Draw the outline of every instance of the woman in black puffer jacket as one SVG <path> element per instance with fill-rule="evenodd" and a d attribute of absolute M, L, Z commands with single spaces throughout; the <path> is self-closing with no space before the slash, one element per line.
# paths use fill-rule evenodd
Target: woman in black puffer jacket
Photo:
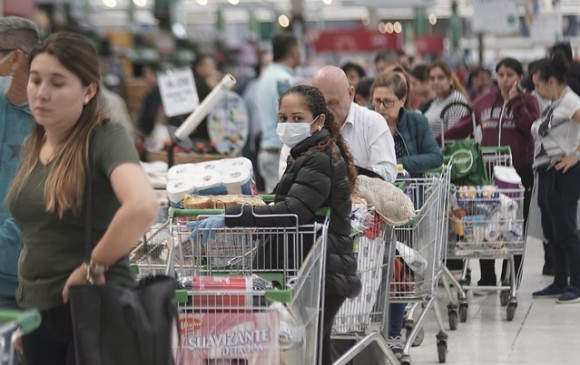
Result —
<path fill-rule="evenodd" d="M 200 227 L 239 226 L 273 227 L 296 226 L 295 219 L 275 215 L 292 214 L 297 216 L 299 224 L 308 224 L 314 222 L 316 210 L 322 207 L 329 207 L 331 211 L 327 245 L 325 290 L 324 295 L 323 364 L 331 364 L 330 355 L 330 335 L 333 319 L 346 298 L 357 296 L 361 288 L 361 281 L 356 275 L 356 261 L 352 258 L 353 240 L 350 236 L 351 192 L 356 179 L 356 171 L 350 155 L 331 114 L 327 108 L 323 94 L 315 87 L 300 85 L 292 88 L 280 98 L 278 133 L 282 141 L 292 148 L 287 168 L 275 190 L 275 205 L 252 207 L 231 207 L 227 209 L 225 221 L 219 222 L 220 218 L 214 217 L 212 222 L 199 222 Z M 278 254 L 278 240 L 271 240 L 259 254 L 257 261 L 261 267 L 262 262 L 270 268 L 280 267 L 283 257 Z M 305 243 L 304 257 L 313 243 Z M 269 217 L 256 217 L 265 214 L 274 215 Z"/>

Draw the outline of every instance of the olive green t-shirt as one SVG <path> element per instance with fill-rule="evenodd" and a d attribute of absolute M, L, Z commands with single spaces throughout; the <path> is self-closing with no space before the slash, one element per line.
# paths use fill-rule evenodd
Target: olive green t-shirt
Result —
<path fill-rule="evenodd" d="M 46 212 L 44 201 L 44 187 L 52 164 L 44 165 L 39 162 L 23 184 L 18 194 L 10 206 L 11 211 L 22 229 L 23 247 L 19 259 L 17 301 L 24 308 L 50 309 L 63 304 L 62 293 L 65 283 L 72 271 L 83 262 L 85 247 L 84 235 L 85 209 L 77 216 L 69 212 L 60 220 L 58 214 Z M 123 127 L 116 123 L 109 123 L 97 128 L 92 138 L 92 233 L 93 247 L 99 241 L 119 207 L 119 203 L 115 195 L 109 180 L 111 172 L 118 166 L 124 163 L 139 163 L 135 149 Z M 134 284 L 129 268 L 128 260 L 125 258 L 111 266 L 106 275 L 107 284 L 129 286 Z"/>

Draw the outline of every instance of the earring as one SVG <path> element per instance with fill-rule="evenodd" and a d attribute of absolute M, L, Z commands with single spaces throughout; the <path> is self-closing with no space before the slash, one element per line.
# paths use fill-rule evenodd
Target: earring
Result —
<path fill-rule="evenodd" d="M 321 131 L 323 127 L 321 124 L 318 128 L 318 131 Z"/>
<path fill-rule="evenodd" d="M 88 97 L 87 99 L 84 100 L 84 105 L 87 105 L 89 101 Z"/>

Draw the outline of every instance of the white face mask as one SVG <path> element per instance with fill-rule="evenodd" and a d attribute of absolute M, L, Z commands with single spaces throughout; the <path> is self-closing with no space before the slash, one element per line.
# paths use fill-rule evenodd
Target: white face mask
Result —
<path fill-rule="evenodd" d="M 292 123 L 287 122 L 285 123 L 278 123 L 277 128 L 277 133 L 283 143 L 292 148 L 304 140 L 312 135 L 310 129 L 310 125 L 318 119 L 318 115 L 312 122 Z"/>
<path fill-rule="evenodd" d="M 11 85 L 13 79 L 13 75 L 7 75 L 5 76 L 0 76 L 0 92 L 2 92 L 6 93 L 9 89 Z M 7 55 L 0 60 L 0 65 L 4 64 L 9 58 L 12 54 L 10 51 Z"/>

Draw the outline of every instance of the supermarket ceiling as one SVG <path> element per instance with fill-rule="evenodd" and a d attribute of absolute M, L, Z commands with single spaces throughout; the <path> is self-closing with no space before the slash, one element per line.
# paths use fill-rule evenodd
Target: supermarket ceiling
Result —
<path fill-rule="evenodd" d="M 221 9 L 225 22 L 240 22 L 248 21 L 250 9 L 257 21 L 266 21 L 274 19 L 277 15 L 284 14 L 290 15 L 292 7 L 302 3 L 305 19 L 312 21 L 354 20 L 394 18 L 403 19 L 413 18 L 413 7 L 423 6 L 438 17 L 449 17 L 451 0 L 302 0 L 277 0 L 158 0 L 175 2 L 173 19 L 190 29 L 199 26 L 207 26 L 216 22 L 216 10 Z M 88 23 L 92 26 L 101 28 L 110 27 L 126 28 L 130 24 L 129 9 L 132 1 L 133 15 L 133 26 L 140 30 L 152 29 L 156 23 L 152 11 L 155 0 L 68 0 L 72 4 L 77 6 L 79 13 L 89 8 L 89 14 L 85 16 Z M 524 6 L 540 2 L 560 1 L 564 14 L 580 14 L 580 0 L 514 0 L 523 10 Z M 483 0 L 457 0 L 459 12 L 462 17 L 471 17 L 473 13 L 471 5 L 473 1 L 485 1 Z M 48 0 L 36 0 L 41 3 Z"/>

